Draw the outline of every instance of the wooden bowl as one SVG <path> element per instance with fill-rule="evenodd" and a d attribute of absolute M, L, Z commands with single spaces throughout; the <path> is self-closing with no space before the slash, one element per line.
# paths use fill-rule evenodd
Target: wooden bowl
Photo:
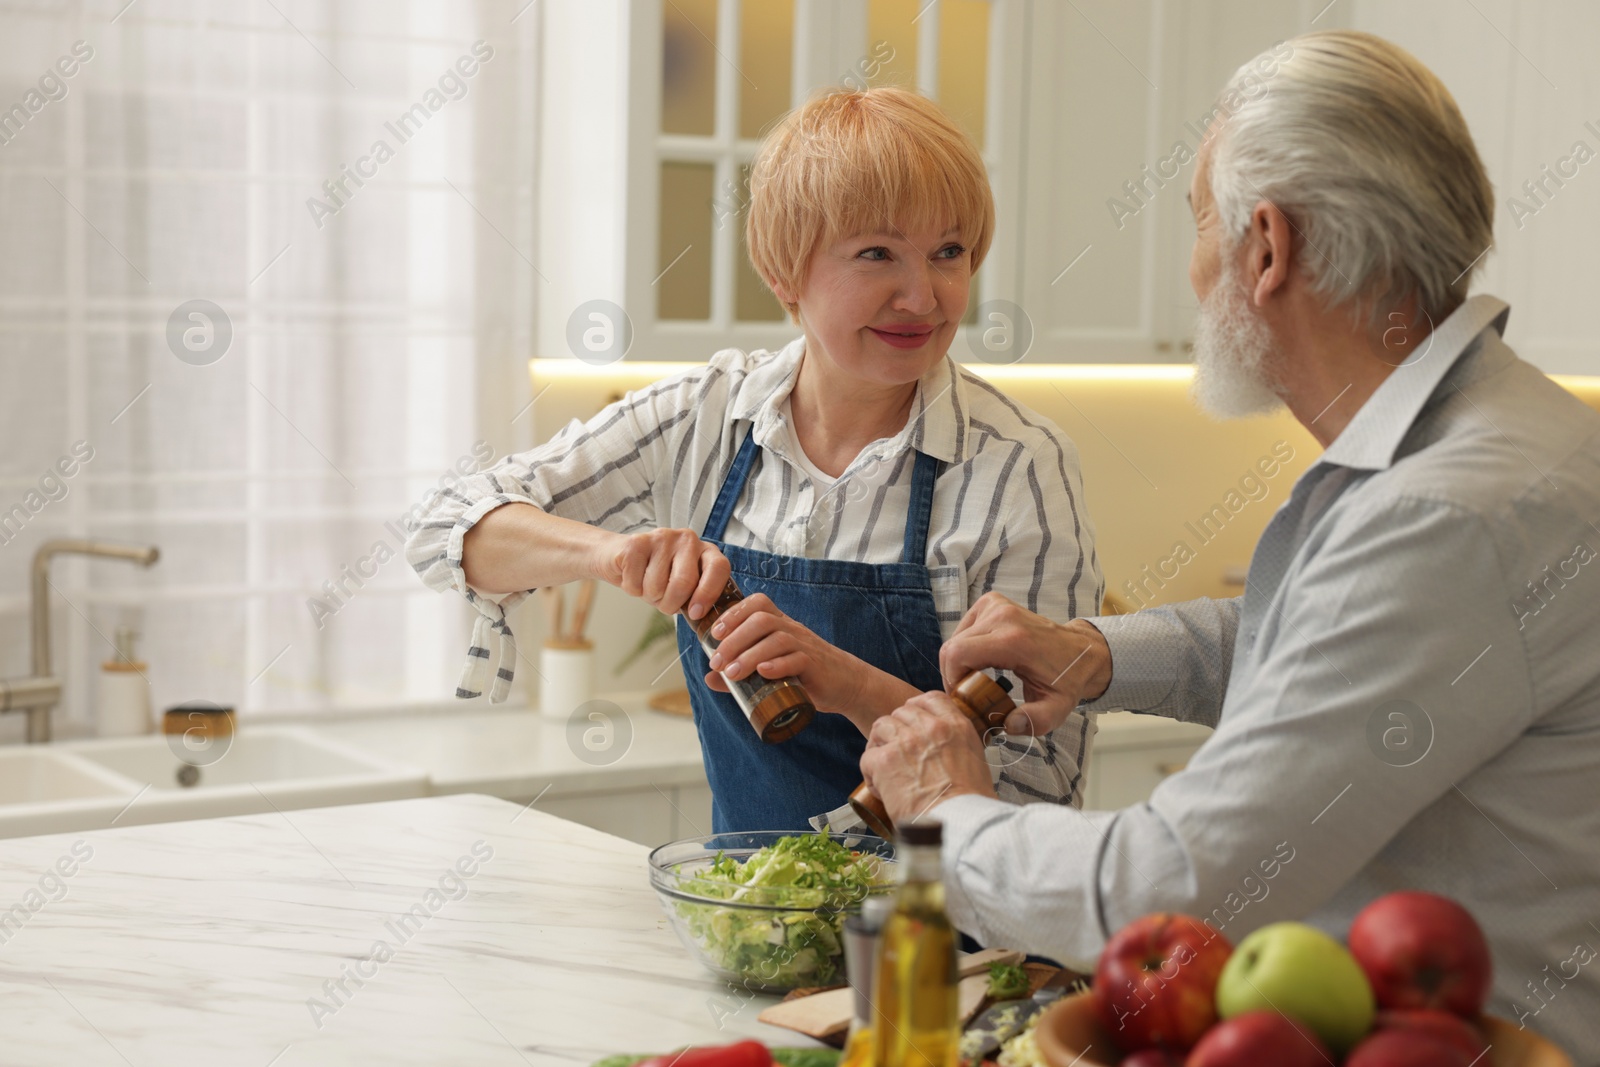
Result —
<path fill-rule="evenodd" d="M 1113 1041 L 1102 1029 L 1094 1010 L 1091 993 L 1082 993 L 1063 999 L 1040 1015 L 1036 1035 L 1039 1050 L 1047 1067 L 1116 1067 L 1122 1057 Z M 1484 1027 L 1491 1049 L 1483 1063 L 1489 1067 L 1573 1067 L 1573 1061 L 1551 1043 L 1502 1019 L 1487 1016 Z"/>

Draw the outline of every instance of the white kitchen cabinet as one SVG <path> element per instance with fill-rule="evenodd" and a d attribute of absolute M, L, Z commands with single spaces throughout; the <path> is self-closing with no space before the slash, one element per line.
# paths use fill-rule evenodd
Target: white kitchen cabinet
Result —
<path fill-rule="evenodd" d="M 1196 303 L 1186 275 L 1194 231 L 1186 199 L 1206 121 L 1219 89 L 1239 66 L 1277 43 L 1308 29 L 1316 10 L 1307 3 L 1276 0 L 1146 0 L 1083 0 L 1073 4 L 1032 3 L 1027 64 L 1026 186 L 1020 220 L 1020 285 L 1008 297 L 1024 308 L 1036 331 L 1028 362 L 1184 362 Z"/>
<path fill-rule="evenodd" d="M 1146 801 L 1160 781 L 1181 769 L 1212 732 L 1210 728 L 1155 716 L 1136 715 L 1128 712 L 1112 712 L 1098 716 L 1096 733 L 1090 757 L 1085 807 L 1092 810 L 1114 810 Z"/>
<path fill-rule="evenodd" d="M 1161 780 L 1181 768 L 1212 732 L 1209 728 L 1158 717 L 1114 712 L 1099 715 L 1090 761 L 1084 807 L 1099 810 L 1116 809 L 1145 801 Z M 711 791 L 703 782 L 659 787 L 649 785 L 552 794 L 538 801 L 537 809 L 649 847 L 711 833 Z"/>
<path fill-rule="evenodd" d="M 571 794 L 544 798 L 537 803 L 538 810 L 650 847 L 686 838 L 711 834 L 711 794 L 709 786 L 704 784 Z"/>
<path fill-rule="evenodd" d="M 984 358 L 986 334 L 1010 321 L 1031 338 L 1028 363 L 1187 362 L 1196 305 L 1186 272 L 1195 230 L 1184 202 L 1207 117 L 1221 87 L 1239 66 L 1280 42 L 1309 31 L 1349 27 L 1380 34 L 1413 51 L 1456 95 L 1495 186 L 1497 241 L 1478 286 L 1514 302 L 1508 340 L 1529 360 L 1552 374 L 1600 372 L 1600 349 L 1585 313 L 1600 246 L 1591 239 L 1600 212 L 1600 84 L 1590 72 L 1600 6 L 1583 0 L 1076 0 L 992 0 L 990 21 L 985 155 L 995 186 L 998 226 L 974 304 L 1003 301 L 1022 309 L 989 306 L 951 350 L 959 359 Z M 737 179 L 758 144 L 733 121 L 740 80 L 726 57 L 737 52 L 743 4 L 717 4 L 717 45 L 701 50 L 721 60 L 714 134 L 689 136 L 661 132 L 664 16 L 676 11 L 659 0 L 593 0 L 541 6 L 545 100 L 540 132 L 540 243 L 545 259 L 562 267 L 539 286 L 538 353 L 550 357 L 569 352 L 574 323 L 607 324 L 591 304 L 626 311 L 614 336 L 633 338 L 628 360 L 700 360 L 716 346 L 778 347 L 794 334 L 783 321 L 749 321 L 735 312 L 744 253 L 726 216 L 745 202 Z M 881 41 L 871 40 L 869 5 L 857 0 L 798 0 L 794 5 L 792 99 L 797 102 L 821 85 L 855 82 Z M 663 162 L 704 170 L 711 214 L 680 254 L 661 247 L 661 166 Z M 712 289 L 707 318 L 657 320 L 658 281 L 691 248 Z M 916 4 L 924 56 L 939 35 L 940 2 Z M 938 64 L 921 63 L 917 83 L 936 90 Z"/>
<path fill-rule="evenodd" d="M 1186 362 L 1196 303 L 1186 275 L 1194 231 L 1185 201 L 1203 126 L 1217 93 L 1239 65 L 1278 42 L 1308 31 L 1347 28 L 1379 34 L 1411 51 L 1443 80 L 1459 104 L 1495 188 L 1495 246 L 1486 253 L 1474 290 L 1501 295 L 1514 306 L 1506 338 L 1522 357 L 1553 374 L 1600 374 L 1600 345 L 1587 318 L 1589 292 L 1600 265 L 1600 246 L 1592 238 L 1600 219 L 1600 81 L 1591 76 L 1593 44 L 1600 32 L 1600 6 L 1580 0 L 1407 0 L 1187 0 L 1086 0 L 1065 4 L 1034 1 L 1027 9 L 1025 153 L 1016 291 L 1000 293 L 1025 308 L 1035 331 L 1029 362 Z"/>
<path fill-rule="evenodd" d="M 1600 220 L 1600 82 L 1594 76 L 1593 46 L 1600 31 L 1600 7 L 1574 0 L 1488 0 L 1465 7 L 1453 0 L 1409 0 L 1405 5 L 1379 0 L 1351 0 L 1331 10 L 1328 21 L 1385 36 L 1408 49 L 1440 76 L 1459 104 L 1496 191 L 1494 249 L 1487 254 L 1475 288 L 1503 297 L 1513 306 L 1506 337 L 1518 354 L 1550 374 L 1600 374 L 1600 346 L 1588 315 L 1600 252 L 1593 237 Z"/>
<path fill-rule="evenodd" d="M 674 831 L 671 841 L 696 836 L 704 836 L 712 832 L 712 796 L 709 783 L 692 786 L 679 786 L 676 791 L 676 807 Z"/>

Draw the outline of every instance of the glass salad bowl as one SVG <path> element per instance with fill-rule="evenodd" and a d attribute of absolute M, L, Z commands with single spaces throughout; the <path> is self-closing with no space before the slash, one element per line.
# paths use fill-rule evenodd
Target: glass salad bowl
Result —
<path fill-rule="evenodd" d="M 650 881 L 680 940 L 715 976 L 753 991 L 780 993 L 800 988 L 844 983 L 842 921 L 870 895 L 893 893 L 893 845 L 875 836 L 840 834 L 828 835 L 764 831 L 715 835 L 664 844 L 649 855 Z"/>

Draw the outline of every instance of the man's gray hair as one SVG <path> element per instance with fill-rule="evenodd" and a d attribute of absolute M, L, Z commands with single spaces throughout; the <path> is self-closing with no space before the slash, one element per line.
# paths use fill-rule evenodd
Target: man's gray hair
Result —
<path fill-rule="evenodd" d="M 1493 190 L 1465 121 L 1444 84 L 1411 54 L 1378 36 L 1351 31 L 1321 31 L 1290 39 L 1291 54 L 1260 93 L 1257 60 L 1240 67 L 1218 99 L 1234 104 L 1214 129 L 1210 182 L 1227 246 L 1235 247 L 1248 231 L 1255 206 L 1265 199 L 1285 214 L 1297 231 L 1297 261 L 1313 288 L 1331 307 L 1345 306 L 1377 330 L 1411 297 L 1436 326 L 1464 301 L 1473 277 L 1493 239 Z"/>

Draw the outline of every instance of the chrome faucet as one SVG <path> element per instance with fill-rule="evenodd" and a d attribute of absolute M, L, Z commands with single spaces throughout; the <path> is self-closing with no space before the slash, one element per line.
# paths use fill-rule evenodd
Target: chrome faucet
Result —
<path fill-rule="evenodd" d="M 72 554 L 126 560 L 148 568 L 159 560 L 159 549 L 154 546 L 134 546 L 79 539 L 58 539 L 42 543 L 33 557 L 31 575 L 31 677 L 0 682 L 0 712 L 27 710 L 27 740 L 30 744 L 48 742 L 51 737 L 51 712 L 60 701 L 62 684 L 52 673 L 50 644 L 49 569 L 52 558 L 57 555 Z"/>

